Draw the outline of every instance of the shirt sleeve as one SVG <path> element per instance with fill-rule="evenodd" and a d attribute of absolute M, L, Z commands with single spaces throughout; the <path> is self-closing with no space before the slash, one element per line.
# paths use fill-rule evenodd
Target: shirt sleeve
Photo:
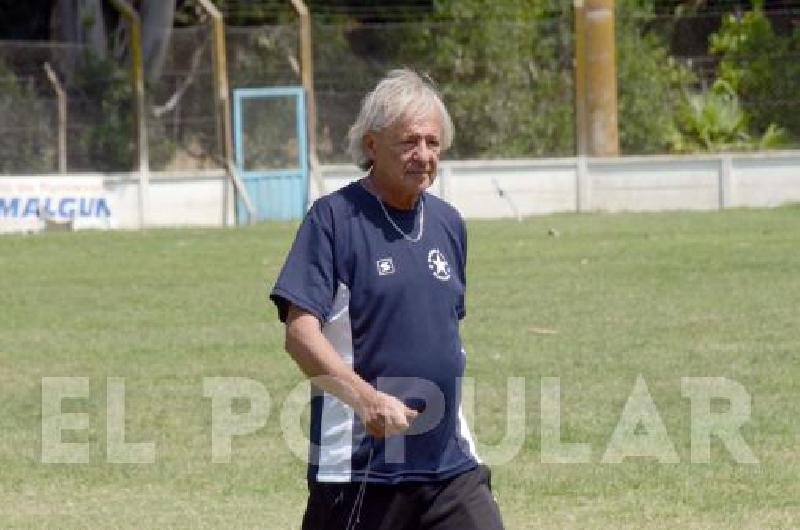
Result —
<path fill-rule="evenodd" d="M 336 286 L 336 278 L 334 268 L 333 235 L 331 215 L 325 215 L 326 206 L 317 200 L 308 212 L 298 231 L 281 272 L 270 294 L 270 299 L 275 303 L 281 321 L 285 323 L 290 303 L 314 315 L 322 322 L 326 321 L 333 304 Z"/>

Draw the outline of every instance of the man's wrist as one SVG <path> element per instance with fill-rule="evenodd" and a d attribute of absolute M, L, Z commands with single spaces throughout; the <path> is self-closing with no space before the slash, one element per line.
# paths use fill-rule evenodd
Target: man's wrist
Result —
<path fill-rule="evenodd" d="M 359 379 L 354 386 L 354 395 L 355 401 L 352 405 L 355 410 L 360 412 L 371 407 L 370 406 L 377 400 L 378 391 L 368 383 L 359 377 Z"/>

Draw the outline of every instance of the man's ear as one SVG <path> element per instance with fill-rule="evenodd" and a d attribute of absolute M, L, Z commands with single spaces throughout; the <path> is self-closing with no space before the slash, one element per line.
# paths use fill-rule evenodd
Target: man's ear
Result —
<path fill-rule="evenodd" d="M 369 155 L 370 158 L 374 160 L 376 155 L 375 151 L 376 145 L 376 140 L 375 133 L 371 132 L 367 132 L 364 136 L 362 140 L 365 152 Z"/>

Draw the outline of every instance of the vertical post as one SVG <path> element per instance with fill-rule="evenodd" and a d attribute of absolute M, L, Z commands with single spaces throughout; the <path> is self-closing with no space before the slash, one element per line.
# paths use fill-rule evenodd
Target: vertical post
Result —
<path fill-rule="evenodd" d="M 719 209 L 723 210 L 730 207 L 732 203 L 732 157 L 728 154 L 723 154 L 719 161 L 720 165 L 719 170 Z"/>
<path fill-rule="evenodd" d="M 67 136 L 66 132 L 67 120 L 67 101 L 66 94 L 57 76 L 48 62 L 44 62 L 44 66 L 47 76 L 53 87 L 56 93 L 58 102 L 58 152 L 59 156 L 58 163 L 58 169 L 59 173 L 66 173 L 67 169 Z"/>
<path fill-rule="evenodd" d="M 324 182 L 319 171 L 319 162 L 317 156 L 316 131 L 316 106 L 314 86 L 313 61 L 313 48 L 311 30 L 311 19 L 309 10 L 303 0 L 290 0 L 299 18 L 300 27 L 301 77 L 306 97 L 307 124 L 309 167 L 312 179 L 316 183 L 320 196 L 325 194 Z"/>
<path fill-rule="evenodd" d="M 132 6 L 125 0 L 111 0 L 111 3 L 122 16 L 127 19 L 130 25 L 130 41 L 132 82 L 135 101 L 136 143 L 137 150 L 136 169 L 139 173 L 139 227 L 144 227 L 148 217 L 147 213 L 149 186 L 149 162 L 144 83 L 144 74 L 142 50 L 141 18 Z"/>
<path fill-rule="evenodd" d="M 576 172 L 576 212 L 580 213 L 590 211 L 591 209 L 591 194 L 592 188 L 591 175 L 589 169 L 589 158 L 585 155 L 577 155 L 575 168 Z"/>
<path fill-rule="evenodd" d="M 575 124 L 576 146 L 577 156 L 586 156 L 588 143 L 587 136 L 586 101 L 586 57 L 585 34 L 585 9 L 584 0 L 574 0 L 574 24 L 575 28 L 574 57 L 575 113 Z"/>
<path fill-rule="evenodd" d="M 615 0 L 585 0 L 585 58 L 587 91 L 585 104 L 587 108 L 588 122 L 589 154 L 593 156 L 619 156 L 619 146 L 617 112 L 616 51 L 614 22 Z"/>
<path fill-rule="evenodd" d="M 588 165 L 587 161 L 588 149 L 588 125 L 586 99 L 587 95 L 586 78 L 586 17 L 584 0 L 574 0 L 575 47 L 574 52 L 575 116 L 575 130 L 576 152 L 575 208 L 578 213 L 589 209 L 588 186 Z"/>
<path fill-rule="evenodd" d="M 210 0 L 198 0 L 198 4 L 210 17 L 212 21 L 213 55 L 213 63 L 216 98 L 216 113 L 218 145 L 222 155 L 228 179 L 223 185 L 222 225 L 227 227 L 229 214 L 228 210 L 230 199 L 229 195 L 231 184 L 235 180 L 235 176 L 231 173 L 231 169 L 234 165 L 232 138 L 232 124 L 229 94 L 224 21 L 222 14 Z"/>

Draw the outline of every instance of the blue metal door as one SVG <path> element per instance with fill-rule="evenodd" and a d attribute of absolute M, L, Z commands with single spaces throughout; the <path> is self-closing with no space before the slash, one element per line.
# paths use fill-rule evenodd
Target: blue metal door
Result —
<path fill-rule="evenodd" d="M 233 94 L 234 142 L 236 162 L 246 189 L 252 200 L 257 221 L 301 219 L 306 210 L 308 197 L 308 165 L 306 119 L 303 87 L 275 87 L 234 89 Z M 241 225 L 247 220 L 247 213 L 240 200 L 237 210 L 237 221 Z"/>

